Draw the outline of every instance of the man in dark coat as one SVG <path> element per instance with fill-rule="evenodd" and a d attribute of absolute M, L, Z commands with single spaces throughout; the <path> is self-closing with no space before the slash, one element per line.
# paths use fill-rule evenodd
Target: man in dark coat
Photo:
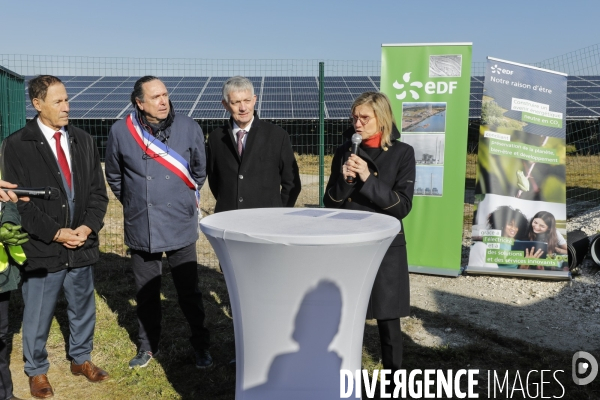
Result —
<path fill-rule="evenodd" d="M 288 134 L 280 127 L 259 119 L 254 110 L 257 98 L 250 80 L 240 76 L 234 76 L 224 83 L 222 104 L 231 115 L 226 124 L 210 133 L 207 146 L 208 162 L 207 167 L 209 186 L 216 200 L 215 212 L 241 209 L 275 207 L 293 207 L 301 189 L 299 172 Z"/>
<path fill-rule="evenodd" d="M 29 81 L 29 98 L 39 115 L 3 142 L 2 155 L 4 170 L 3 178 L 22 187 L 57 187 L 60 193 L 59 199 L 35 198 L 17 203 L 23 229 L 29 234 L 30 240 L 22 246 L 28 260 L 24 266 L 22 293 L 24 301 L 23 336 L 24 369 L 29 378 L 31 396 L 39 398 L 53 397 L 53 390 L 46 375 L 49 367 L 46 344 L 59 292 L 62 286 L 68 305 L 68 314 L 70 330 L 69 355 L 71 359 L 71 372 L 75 375 L 84 375 L 88 380 L 98 382 L 108 378 L 108 374 L 91 362 L 95 321 L 95 303 L 92 265 L 99 259 L 98 233 L 102 227 L 108 201 L 99 155 L 94 139 L 87 133 L 75 127 L 68 127 L 69 102 L 66 90 L 59 78 L 43 74 Z"/>
<path fill-rule="evenodd" d="M 146 367 L 158 350 L 161 331 L 161 299 L 162 255 L 166 253 L 181 309 L 191 329 L 190 341 L 195 353 L 196 367 L 202 369 L 212 366 L 212 359 L 208 349 L 210 344 L 209 332 L 204 326 L 205 316 L 202 295 L 198 287 L 196 243 L 198 236 L 198 211 L 199 191 L 206 178 L 206 163 L 204 139 L 200 126 L 191 118 L 174 112 L 164 82 L 153 76 L 144 76 L 136 82 L 130 98 L 135 111 L 112 126 L 107 144 L 105 166 L 107 182 L 123 206 L 125 233 L 125 242 L 131 250 L 132 265 L 137 289 L 137 305 L 139 349 L 137 354 L 129 363 L 129 368 Z"/>
<path fill-rule="evenodd" d="M 298 166 L 291 145 L 288 133 L 281 128 L 268 122 L 260 120 L 254 109 L 257 98 L 251 81 L 245 77 L 235 76 L 224 82 L 222 93 L 222 104 L 231 116 L 226 124 L 210 133 L 207 145 L 207 168 L 209 187 L 216 200 L 215 213 L 230 210 L 275 207 L 293 207 L 300 193 L 301 185 Z M 235 365 L 235 359 L 229 363 Z"/>

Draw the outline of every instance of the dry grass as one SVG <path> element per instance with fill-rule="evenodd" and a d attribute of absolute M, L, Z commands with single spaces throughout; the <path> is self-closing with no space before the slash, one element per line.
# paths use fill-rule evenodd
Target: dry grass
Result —
<path fill-rule="evenodd" d="M 145 369 L 129 370 L 127 364 L 136 351 L 137 322 L 135 315 L 135 295 L 133 278 L 123 242 L 121 205 L 112 196 L 105 224 L 101 237 L 103 254 L 95 269 L 97 321 L 93 357 L 93 361 L 111 373 L 111 380 L 100 384 L 92 384 L 81 378 L 71 376 L 64 346 L 68 335 L 65 299 L 61 298 L 58 303 L 47 347 L 51 364 L 49 377 L 55 389 L 55 399 L 86 399 L 90 400 L 111 399 L 234 399 L 235 385 L 235 371 L 227 364 L 234 356 L 234 339 L 229 300 L 225 283 L 212 250 L 204 238 L 198 241 L 200 287 L 204 298 L 208 327 L 211 332 L 213 345 L 211 349 L 216 365 L 205 373 L 194 368 L 191 350 L 187 339 L 189 332 L 183 316 L 178 306 L 169 268 L 165 265 L 163 283 L 163 329 L 160 356 Z M 451 348 L 447 346 L 431 348 L 419 345 L 405 335 L 405 368 L 459 369 L 471 367 L 493 370 L 530 370 L 539 367 L 541 358 L 547 368 L 563 369 L 570 364 L 571 354 L 539 348 L 514 339 L 508 340 L 498 336 L 495 332 L 464 325 L 475 344 Z M 22 302 L 20 293 L 14 292 L 11 301 L 10 329 L 13 334 L 11 360 L 15 393 L 19 397 L 29 397 L 28 383 L 23 371 L 21 340 Z M 583 187 L 598 187 L 598 157 L 568 157 L 567 170 L 570 176 L 577 176 Z M 375 321 L 366 321 L 363 347 L 363 367 L 372 370 L 381 367 L 378 333 Z M 460 324 L 461 319 L 413 308 L 411 317 L 403 320 L 404 331 L 409 333 L 424 322 L 444 326 Z M 305 183 L 298 205 L 318 206 L 318 180 Z M 576 387 L 572 384 L 566 388 L 568 395 L 562 398 L 598 398 L 598 389 Z M 302 175 L 313 175 L 319 164 L 305 156 L 300 158 Z M 214 211 L 214 201 L 206 186 L 202 192 L 202 208 L 204 215 Z M 590 169 L 594 167 L 595 173 L 568 171 L 573 168 Z M 491 349 L 486 345 L 490 339 L 497 344 L 500 350 Z M 472 167 L 477 155 L 469 155 L 468 162 Z M 486 392 L 480 391 L 480 398 L 486 398 Z M 474 167 L 466 170 L 474 172 Z"/>
<path fill-rule="evenodd" d="M 299 165 L 300 171 L 301 174 L 314 175 L 318 176 L 319 172 L 319 161 L 317 156 L 304 154 L 305 155 L 300 155 L 296 154 L 296 159 Z M 323 164 L 324 170 L 324 174 L 325 178 L 329 177 L 330 173 L 331 164 L 333 155 L 325 155 Z"/>
<path fill-rule="evenodd" d="M 600 189 L 600 155 L 573 155 L 567 156 L 566 169 L 566 181 L 568 187 L 573 187 L 593 189 Z"/>
<path fill-rule="evenodd" d="M 470 153 L 472 154 L 467 154 L 466 165 L 466 179 L 471 179 L 475 180 L 476 176 L 477 158 L 477 154 L 476 154 Z"/>
<path fill-rule="evenodd" d="M 97 319 L 93 360 L 111 373 L 111 380 L 98 384 L 92 384 L 81 378 L 72 376 L 65 358 L 65 339 L 67 334 L 66 303 L 63 298 L 59 301 L 48 344 L 51 365 L 49 377 L 56 391 L 55 399 L 202 399 L 233 400 L 235 390 L 235 371 L 227 364 L 234 356 L 234 336 L 226 287 L 221 274 L 215 269 L 200 265 L 198 270 L 207 314 L 207 326 L 211 332 L 213 345 L 211 349 L 216 365 L 208 371 L 199 371 L 193 367 L 191 350 L 187 340 L 189 333 L 183 316 L 177 304 L 169 269 L 166 265 L 163 283 L 163 331 L 160 355 L 145 369 L 129 370 L 126 365 L 135 352 L 137 326 L 134 310 L 134 284 L 127 258 L 111 254 L 103 254 L 101 262 L 96 265 Z M 571 354 L 539 348 L 527 343 L 501 337 L 495 331 L 475 328 L 465 323 L 461 317 L 431 312 L 412 307 L 411 317 L 403 319 L 405 355 L 403 364 L 406 369 L 453 369 L 480 368 L 480 398 L 486 398 L 485 370 L 511 371 L 511 383 L 516 370 L 529 371 L 543 365 L 549 369 L 566 369 L 570 362 Z M 449 326 L 468 332 L 469 344 L 465 346 L 449 346 L 427 347 L 411 340 L 422 327 L 442 329 Z M 15 332 L 11 359 L 16 396 L 28 398 L 28 383 L 22 371 L 20 325 L 20 318 L 12 317 L 11 330 Z M 373 319 L 366 322 L 363 346 L 363 368 L 370 370 L 382 368 L 377 327 Z M 566 381 L 566 399 L 585 399 L 598 398 L 598 385 L 580 388 Z M 19 316 L 22 311 L 22 302 L 18 295 L 11 300 L 11 315 Z M 546 390 L 546 395 L 557 395 L 554 390 Z"/>
<path fill-rule="evenodd" d="M 135 314 L 135 287 L 124 240 L 122 206 L 108 188 L 110 202 L 100 236 L 102 256 L 95 268 L 95 275 L 97 319 L 94 346 L 93 361 L 111 373 L 110 381 L 96 385 L 71 375 L 65 351 L 65 337 L 68 342 L 68 324 L 65 298 L 59 300 L 47 347 L 51 364 L 49 378 L 55 389 L 57 399 L 138 399 L 142 398 L 189 399 L 234 399 L 235 371 L 228 363 L 235 355 L 233 328 L 227 289 L 218 266 L 218 260 L 206 238 L 202 235 L 197 245 L 200 285 L 205 302 L 207 321 L 214 345 L 211 352 L 215 360 L 215 367 L 206 372 L 199 371 L 192 365 L 193 357 L 187 338 L 190 334 L 178 305 L 169 269 L 165 262 L 163 285 L 163 333 L 160 356 L 145 369 L 133 371 L 126 366 L 136 352 L 137 322 Z M 20 317 L 11 319 L 11 330 L 14 334 L 11 364 L 16 395 L 23 397 L 28 393 L 28 383 L 23 368 L 20 326 L 23 306 L 20 294 L 14 293 L 11 302 L 11 315 Z M 313 156 L 298 156 L 303 183 L 303 189 L 297 203 L 298 207 L 319 207 L 318 158 Z M 201 191 L 201 209 L 204 217 L 214 212 L 215 200 L 206 183 Z M 330 156 L 325 161 L 325 175 L 329 176 Z"/>

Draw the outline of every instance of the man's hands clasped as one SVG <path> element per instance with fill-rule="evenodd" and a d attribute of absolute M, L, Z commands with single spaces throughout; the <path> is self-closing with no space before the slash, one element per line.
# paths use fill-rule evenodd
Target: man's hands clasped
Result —
<path fill-rule="evenodd" d="M 83 246 L 92 230 L 88 226 L 82 225 L 75 229 L 65 228 L 60 228 L 57 232 L 54 238 L 54 242 L 61 243 L 65 247 L 71 249 L 75 249 Z"/>

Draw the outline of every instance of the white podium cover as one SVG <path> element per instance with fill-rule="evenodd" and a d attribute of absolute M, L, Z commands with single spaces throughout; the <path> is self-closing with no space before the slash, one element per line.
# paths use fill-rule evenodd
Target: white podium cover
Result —
<path fill-rule="evenodd" d="M 362 344 L 366 311 L 372 286 L 381 261 L 391 242 L 400 229 L 400 222 L 393 217 L 366 212 L 326 209 L 267 208 L 223 212 L 201 219 L 200 226 L 216 252 L 225 276 L 233 313 L 236 348 L 236 399 L 286 400 L 299 399 L 340 399 L 340 369 L 361 370 Z"/>

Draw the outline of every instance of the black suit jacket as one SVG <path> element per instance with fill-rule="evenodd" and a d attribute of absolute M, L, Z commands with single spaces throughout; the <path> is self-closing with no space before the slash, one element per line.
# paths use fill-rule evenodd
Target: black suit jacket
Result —
<path fill-rule="evenodd" d="M 40 270 L 54 272 L 67 268 L 75 268 L 90 265 L 97 261 L 99 257 L 98 233 L 102 227 L 108 203 L 108 199 L 98 151 L 94 139 L 86 132 L 73 126 L 67 127 L 70 138 L 70 149 L 72 176 L 75 192 L 75 207 L 73 221 L 70 220 L 69 207 L 58 164 L 50 146 L 40 129 L 35 117 L 22 129 L 14 133 L 3 141 L 1 158 L 3 166 L 2 178 L 23 187 L 56 187 L 60 189 L 61 195 L 58 200 L 48 200 L 33 198 L 28 202 L 18 201 L 18 207 L 23 228 L 29 234 L 30 240 L 22 246 L 27 258 L 25 266 L 26 271 Z M 75 228 L 81 225 L 87 225 L 92 231 L 82 248 L 71 250 L 52 240 L 59 228 L 70 227 Z"/>
<path fill-rule="evenodd" d="M 207 170 L 209 186 L 216 200 L 215 212 L 239 209 L 274 207 L 293 207 L 301 189 L 299 171 L 291 145 L 288 133 L 281 128 L 268 122 L 260 120 L 256 114 L 246 141 L 243 157 L 238 156 L 236 142 L 233 136 L 231 119 L 223 126 L 210 133 L 207 144 Z"/>

